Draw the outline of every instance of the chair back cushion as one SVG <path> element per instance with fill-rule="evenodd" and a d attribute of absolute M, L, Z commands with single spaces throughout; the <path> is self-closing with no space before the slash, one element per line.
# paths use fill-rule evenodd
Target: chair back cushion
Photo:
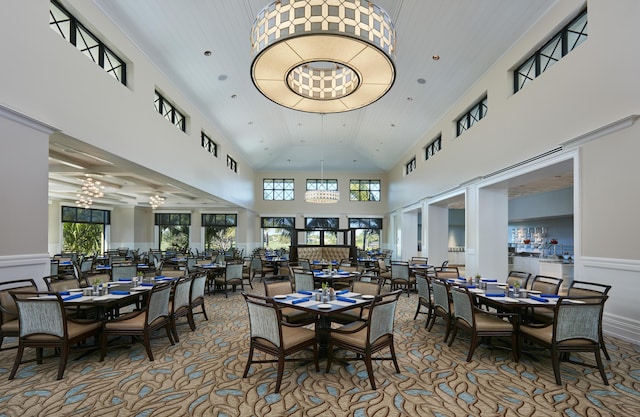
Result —
<path fill-rule="evenodd" d="M 458 320 L 462 320 L 466 322 L 469 326 L 474 327 L 474 315 L 472 301 L 469 295 L 466 290 L 456 289 L 452 289 L 451 294 L 453 302 L 454 310 L 454 315 Z"/>
<path fill-rule="evenodd" d="M 285 280 L 274 281 L 266 282 L 265 280 L 265 295 L 268 297 L 272 297 L 276 295 L 280 295 L 289 294 L 293 292 L 291 281 L 285 279 Z"/>
<path fill-rule="evenodd" d="M 199 297 L 204 297 L 205 287 L 206 285 L 207 275 L 202 273 L 197 273 L 192 280 L 190 298 L 191 303 Z"/>
<path fill-rule="evenodd" d="M 391 264 L 391 278 L 395 280 L 402 280 L 409 281 L 409 266 L 408 262 L 393 261 Z"/>
<path fill-rule="evenodd" d="M 555 329 L 554 337 L 556 342 L 560 342 L 573 339 L 584 339 L 599 343 L 602 310 L 606 296 L 595 298 L 600 298 L 600 302 L 596 304 L 592 302 L 576 304 L 563 301 L 567 298 L 560 297 L 555 308 L 554 331 Z M 586 300 L 576 300 L 579 301 L 588 301 Z"/>
<path fill-rule="evenodd" d="M 160 284 L 153 287 L 150 294 L 147 307 L 147 315 L 146 324 L 149 324 L 159 317 L 168 316 L 169 312 L 169 302 L 171 290 L 170 282 L 165 284 Z"/>
<path fill-rule="evenodd" d="M 309 272 L 299 271 L 294 270 L 294 274 L 295 290 L 298 291 L 304 290 L 305 291 L 310 291 L 314 290 L 314 280 L 313 273 Z"/>
<path fill-rule="evenodd" d="M 432 281 L 433 299 L 435 307 L 440 307 L 446 312 L 450 313 L 450 308 L 447 284 L 437 279 L 433 279 Z"/>
<path fill-rule="evenodd" d="M 120 278 L 127 279 L 131 279 L 137 275 L 137 265 L 113 265 L 111 272 L 111 277 L 112 281 L 117 282 Z"/>
<path fill-rule="evenodd" d="M 389 334 L 393 334 L 395 313 L 396 308 L 399 295 L 401 291 L 398 290 L 391 293 L 376 297 L 372 305 L 368 321 L 369 323 L 369 329 L 368 342 L 372 344 L 381 337 Z"/>
<path fill-rule="evenodd" d="M 243 265 L 242 263 L 227 263 L 225 271 L 226 280 L 229 281 L 233 281 L 233 280 L 237 281 L 241 281 L 242 279 Z"/>
<path fill-rule="evenodd" d="M 430 301 L 431 297 L 430 295 L 431 291 L 428 281 L 426 277 L 421 275 L 416 275 L 416 282 L 417 286 L 418 294 L 419 297 L 425 299 L 426 301 Z"/>
<path fill-rule="evenodd" d="M 173 297 L 173 308 L 174 312 L 183 307 L 188 307 L 190 304 L 190 295 L 191 279 L 187 277 L 184 277 L 179 279 L 175 285 Z"/>
<path fill-rule="evenodd" d="M 277 311 L 275 305 L 263 301 L 259 301 L 245 294 L 245 298 L 247 303 L 250 325 L 250 333 L 252 338 L 262 338 L 272 343 L 277 347 L 281 346 L 279 323 Z"/>
<path fill-rule="evenodd" d="M 14 298 L 18 309 L 20 325 L 20 337 L 25 337 L 30 335 L 41 334 L 52 335 L 61 338 L 65 336 L 65 325 L 64 310 L 61 299 L 57 296 L 52 298 L 36 297 L 37 293 L 33 293 L 33 298 Z"/>
<path fill-rule="evenodd" d="M 381 287 L 378 282 L 354 281 L 352 287 L 352 292 L 358 293 L 366 295 L 379 295 L 380 293 Z"/>
<path fill-rule="evenodd" d="M 36 291 L 37 289 L 35 282 L 31 279 L 26 279 L 22 280 L 17 280 L 0 283 L 0 325 L 18 319 L 18 312 L 16 304 L 13 297 L 8 293 L 11 291 Z"/>

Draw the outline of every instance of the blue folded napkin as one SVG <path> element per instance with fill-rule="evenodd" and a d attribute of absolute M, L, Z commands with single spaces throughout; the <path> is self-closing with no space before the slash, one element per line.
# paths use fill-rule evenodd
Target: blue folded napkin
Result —
<path fill-rule="evenodd" d="M 161 279 L 165 278 L 165 276 L 156 276 L 155 279 Z"/>
<path fill-rule="evenodd" d="M 118 281 L 121 282 L 131 282 L 131 278 L 119 278 Z"/>
<path fill-rule="evenodd" d="M 452 283 L 456 282 L 456 280 L 452 279 L 447 279 L 447 282 Z"/>
<path fill-rule="evenodd" d="M 467 285 L 466 288 L 469 289 L 474 289 L 477 287 L 474 285 Z"/>
<path fill-rule="evenodd" d="M 70 292 L 68 291 L 60 291 L 59 294 L 62 295 L 70 295 Z"/>
<path fill-rule="evenodd" d="M 139 264 L 136 266 L 141 267 L 145 267 L 148 265 L 146 264 Z"/>
<path fill-rule="evenodd" d="M 310 295 L 314 294 L 312 292 L 303 290 L 299 290 L 298 293 L 306 295 Z"/>
<path fill-rule="evenodd" d="M 316 261 L 315 259 L 312 263 L 317 264 L 321 262 L 317 260 Z"/>
<path fill-rule="evenodd" d="M 540 297 L 532 295 L 530 295 L 530 298 L 534 300 L 546 303 L 549 302 L 548 299 L 544 298 L 545 297 Z"/>
<path fill-rule="evenodd" d="M 540 297 L 549 298 L 559 298 L 559 296 L 555 294 L 540 294 Z"/>
<path fill-rule="evenodd" d="M 155 286 L 154 285 L 153 283 L 141 283 L 140 286 L 151 287 Z"/>
<path fill-rule="evenodd" d="M 349 292 L 348 288 L 347 290 L 346 288 L 345 290 L 343 290 L 336 292 L 337 295 L 341 295 Z"/>
<path fill-rule="evenodd" d="M 419 266 L 423 267 L 427 267 L 430 265 L 426 264 L 419 264 Z"/>
<path fill-rule="evenodd" d="M 486 293 L 485 296 L 490 297 L 503 297 L 505 296 L 504 293 Z"/>
<path fill-rule="evenodd" d="M 118 295 L 127 295 L 131 293 L 128 291 L 111 291 L 111 294 Z"/>
<path fill-rule="evenodd" d="M 308 298 L 299 298 L 301 299 L 294 300 L 293 299 L 292 304 L 296 304 L 310 301 L 310 299 Z"/>
<path fill-rule="evenodd" d="M 82 297 L 84 295 L 81 293 L 76 293 L 78 294 L 68 295 L 61 298 L 65 301 L 74 299 Z"/>
<path fill-rule="evenodd" d="M 482 282 L 497 282 L 497 279 L 481 279 Z"/>
<path fill-rule="evenodd" d="M 352 303 L 356 303 L 357 302 L 356 300 L 351 298 L 338 296 L 337 298 L 336 296 L 336 300 L 346 302 Z"/>

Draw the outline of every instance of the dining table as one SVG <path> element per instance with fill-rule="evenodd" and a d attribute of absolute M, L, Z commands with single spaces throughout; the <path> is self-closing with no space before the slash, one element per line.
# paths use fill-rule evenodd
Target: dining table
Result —
<path fill-rule="evenodd" d="M 355 279 L 360 276 L 360 273 L 356 271 L 328 270 L 323 270 L 319 271 L 313 271 L 314 279 L 315 283 L 327 283 L 330 287 L 334 287 L 334 283 L 349 284 Z"/>
<path fill-rule="evenodd" d="M 274 301 L 281 307 L 289 307 L 313 314 L 317 316 L 318 320 L 315 327 L 318 343 L 320 357 L 326 357 L 329 337 L 329 329 L 331 328 L 332 318 L 339 314 L 351 309 L 358 308 L 371 304 L 375 297 L 370 295 L 365 295 L 347 290 L 336 291 L 334 299 L 322 300 L 322 290 L 316 290 L 312 291 L 301 291 L 294 293 L 282 295 L 277 295 L 273 297 Z"/>

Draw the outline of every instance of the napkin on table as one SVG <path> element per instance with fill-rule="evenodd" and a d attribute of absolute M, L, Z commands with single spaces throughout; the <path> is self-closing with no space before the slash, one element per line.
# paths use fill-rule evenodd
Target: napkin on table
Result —
<path fill-rule="evenodd" d="M 294 300 L 293 299 L 292 304 L 296 304 L 304 302 L 307 302 L 311 300 L 308 298 L 299 298 L 301 299 Z"/>
<path fill-rule="evenodd" d="M 111 294 L 118 295 L 128 295 L 131 293 L 128 291 L 111 291 Z"/>
<path fill-rule="evenodd" d="M 504 293 L 486 293 L 485 296 L 490 297 L 503 297 L 505 296 Z"/>
<path fill-rule="evenodd" d="M 337 298 L 336 296 L 336 300 L 346 302 L 352 303 L 356 303 L 357 302 L 356 300 L 351 298 L 338 296 Z"/>
<path fill-rule="evenodd" d="M 546 303 L 550 301 L 549 300 L 543 297 L 533 296 L 535 295 L 530 295 L 530 297 L 529 298 L 534 300 Z"/>
<path fill-rule="evenodd" d="M 82 297 L 84 295 L 81 293 L 76 293 L 78 294 L 68 295 L 61 298 L 66 301 Z"/>
<path fill-rule="evenodd" d="M 296 292 L 298 292 L 298 293 L 306 295 L 312 295 L 313 293 L 309 291 L 300 290 Z"/>

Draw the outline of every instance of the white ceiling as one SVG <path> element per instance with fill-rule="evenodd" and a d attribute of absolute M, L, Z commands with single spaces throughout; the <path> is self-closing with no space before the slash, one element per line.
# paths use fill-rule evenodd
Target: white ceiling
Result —
<path fill-rule="evenodd" d="M 426 133 L 445 113 L 557 0 L 379 0 L 375 2 L 387 11 L 396 25 L 397 39 L 396 81 L 388 94 L 368 107 L 344 113 L 321 115 L 289 110 L 270 101 L 257 91 L 250 78 L 251 61 L 249 35 L 252 21 L 268 0 L 92 0 L 209 120 L 213 126 L 238 147 L 255 171 L 318 170 L 322 150 L 325 171 L 375 172 L 388 170 L 396 164 L 409 147 L 428 142 Z M 76 182 L 79 171 L 59 162 L 75 156 L 93 165 L 94 172 L 105 174 L 113 183 L 116 200 L 108 204 L 146 204 L 151 187 L 168 194 L 172 206 L 218 206 L 227 204 L 211 196 L 205 196 L 183 184 L 175 184 L 179 189 L 169 186 L 171 180 L 109 155 L 104 156 L 112 165 L 73 151 L 83 146 L 64 137 L 52 138 L 50 167 L 51 171 L 50 193 L 60 199 L 67 191 L 66 182 Z M 101 150 L 85 149 L 88 155 L 96 156 Z M 431 58 L 436 54 L 441 58 L 436 61 Z"/>

